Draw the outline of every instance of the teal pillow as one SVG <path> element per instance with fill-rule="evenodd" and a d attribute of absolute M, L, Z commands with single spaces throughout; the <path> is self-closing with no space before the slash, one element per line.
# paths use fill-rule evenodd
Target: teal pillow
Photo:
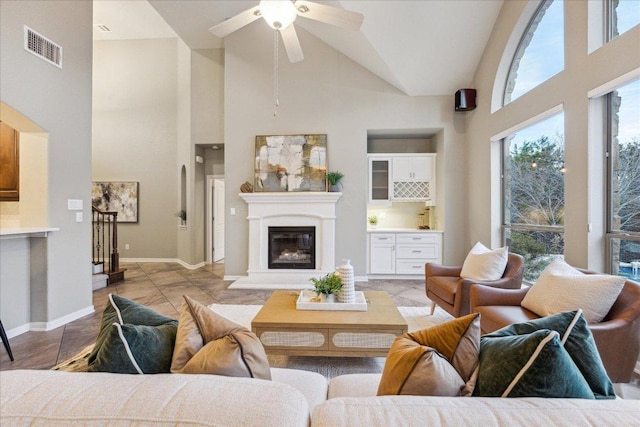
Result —
<path fill-rule="evenodd" d="M 133 338 L 129 329 L 134 326 L 144 326 L 159 329 L 155 332 L 169 336 L 162 338 L 152 338 L 164 343 L 174 342 L 177 328 L 177 321 L 161 314 L 141 304 L 115 294 L 109 294 L 108 301 L 102 316 L 100 329 L 93 350 L 87 360 L 89 371 L 97 370 L 106 371 L 106 367 L 118 365 L 118 363 L 109 363 L 104 359 L 109 355 L 113 355 L 113 343 L 117 342 L 118 330 L 113 324 L 128 327 L 120 329 L 128 331 L 129 338 Z M 167 348 L 149 346 L 149 351 L 156 351 L 159 357 L 167 352 Z M 108 340 L 110 347 L 103 351 L 102 357 L 97 366 L 94 366 L 99 353 Z M 141 336 L 152 337 L 151 333 L 145 330 L 145 334 L 141 332 L 137 334 L 136 342 L 141 342 Z M 125 348 L 121 343 L 118 347 L 124 352 Z M 164 325 L 169 325 L 168 329 L 159 327 Z M 173 343 L 169 349 L 173 352 Z M 170 372 L 166 369 L 160 372 Z M 139 346 L 133 346 L 136 350 Z"/>
<path fill-rule="evenodd" d="M 542 329 L 556 330 L 560 335 L 563 345 L 589 385 L 596 399 L 615 399 L 615 391 L 604 367 L 591 332 L 581 310 L 574 310 L 561 313 L 521 323 L 509 325 L 488 335 L 490 337 L 506 336 L 527 334 Z"/>
<path fill-rule="evenodd" d="M 158 326 L 135 325 L 127 324 L 121 325 L 115 321 L 108 330 L 101 345 L 97 350 L 96 356 L 87 369 L 91 372 L 106 372 L 136 374 L 168 373 L 170 370 L 177 329 L 176 321 Z"/>
<path fill-rule="evenodd" d="M 496 336 L 486 335 L 481 338 L 478 376 L 473 396 L 506 397 L 533 397 L 594 399 L 594 395 L 585 379 L 563 346 L 558 332 L 542 328 L 529 334 Z"/>

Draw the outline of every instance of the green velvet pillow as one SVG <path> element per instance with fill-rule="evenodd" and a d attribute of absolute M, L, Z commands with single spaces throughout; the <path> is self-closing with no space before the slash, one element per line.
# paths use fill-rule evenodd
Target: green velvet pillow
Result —
<path fill-rule="evenodd" d="M 615 391 L 603 365 L 591 332 L 581 310 L 573 310 L 545 317 L 522 323 L 510 325 L 485 336 L 490 337 L 508 336 L 526 334 L 542 329 L 554 330 L 558 332 L 564 347 L 589 385 L 596 399 L 615 399 Z"/>
<path fill-rule="evenodd" d="M 169 372 L 171 355 L 169 355 L 169 367 L 164 366 L 162 359 L 169 350 L 172 354 L 177 328 L 177 321 L 167 317 L 145 306 L 116 294 L 109 294 L 109 298 L 102 317 L 100 330 L 98 334 L 94 348 L 87 360 L 89 371 L 123 372 L 115 369 L 122 369 L 119 360 L 129 360 L 130 368 L 136 364 L 131 361 L 131 357 L 145 359 L 147 353 L 153 353 L 159 360 L 158 364 L 161 368 L 151 367 L 142 361 L 140 366 L 146 366 L 150 370 L 140 369 L 145 373 Z M 149 338 L 149 343 L 145 345 L 144 338 Z M 116 356 L 117 351 L 124 352 Z M 100 360 L 96 359 L 100 353 Z M 137 373 L 136 369 L 131 373 Z M 112 362 L 110 358 L 115 358 Z M 106 344 L 107 348 L 103 349 Z"/>
<path fill-rule="evenodd" d="M 166 373 L 170 372 L 171 363 L 177 328 L 177 321 L 158 326 L 135 325 L 129 324 L 121 325 L 115 321 L 108 330 L 101 345 L 98 349 L 94 360 L 88 367 L 89 372 L 106 372 L 136 374 L 143 374 Z"/>
<path fill-rule="evenodd" d="M 563 346 L 558 332 L 542 328 L 529 334 L 500 336 L 486 335 L 481 338 L 479 368 L 477 380 L 473 395 L 495 397 L 533 397 L 594 399 L 594 395 L 585 379 Z"/>

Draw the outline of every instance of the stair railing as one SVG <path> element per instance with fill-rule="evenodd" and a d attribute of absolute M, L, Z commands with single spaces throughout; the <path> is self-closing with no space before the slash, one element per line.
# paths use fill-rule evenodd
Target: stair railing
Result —
<path fill-rule="evenodd" d="M 119 271 L 119 261 L 117 227 L 117 212 L 109 212 L 103 211 L 92 205 L 92 261 L 94 265 L 103 264 L 103 268 L 107 259 L 110 273 Z"/>

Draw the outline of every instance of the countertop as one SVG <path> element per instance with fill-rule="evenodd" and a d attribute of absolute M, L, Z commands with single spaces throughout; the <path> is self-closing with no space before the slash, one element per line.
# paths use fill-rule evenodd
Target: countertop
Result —
<path fill-rule="evenodd" d="M 59 231 L 59 228 L 45 227 L 32 227 L 30 228 L 1 229 L 0 230 L 0 238 L 5 239 L 15 238 L 34 237 L 46 237 L 49 232 L 55 231 Z"/>
<path fill-rule="evenodd" d="M 387 232 L 398 233 L 443 233 L 443 230 L 422 229 L 412 228 L 384 228 L 378 227 L 374 229 L 372 228 L 367 228 L 367 233 L 383 233 Z"/>

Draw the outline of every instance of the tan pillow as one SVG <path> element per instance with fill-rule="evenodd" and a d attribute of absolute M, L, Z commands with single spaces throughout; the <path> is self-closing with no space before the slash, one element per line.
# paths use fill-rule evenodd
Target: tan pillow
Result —
<path fill-rule="evenodd" d="M 405 334 L 396 339 L 389 350 L 378 389 L 377 395 L 420 395 L 443 396 L 470 396 L 475 385 L 475 378 L 473 374 L 478 362 L 480 341 L 480 318 L 478 312 L 422 330 Z"/>
<path fill-rule="evenodd" d="M 233 322 L 217 314 L 204 305 L 185 295 L 181 310 L 171 366 L 171 373 L 204 374 L 211 374 L 238 377 L 248 377 L 266 379 L 271 379 L 269 364 L 262 344 L 256 335 L 244 327 Z"/>
<path fill-rule="evenodd" d="M 558 258 L 546 267 L 536 282 L 527 293 L 522 301 L 521 306 L 543 317 L 567 311 L 581 309 L 588 323 L 598 323 L 606 316 L 623 288 L 625 281 L 625 277 L 602 274 L 585 274 L 566 263 L 563 259 Z"/>
<path fill-rule="evenodd" d="M 484 281 L 494 281 L 502 278 L 506 268 L 508 260 L 508 247 L 504 247 L 493 250 L 489 249 L 479 242 L 477 242 L 467 256 L 463 264 L 460 277 L 473 280 Z"/>

